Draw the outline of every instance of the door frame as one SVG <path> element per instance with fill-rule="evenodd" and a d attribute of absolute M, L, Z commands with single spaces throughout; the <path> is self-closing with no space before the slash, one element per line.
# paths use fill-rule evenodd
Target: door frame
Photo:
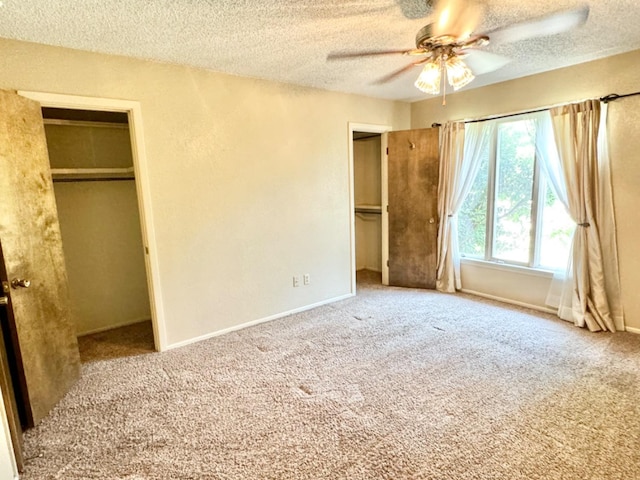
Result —
<path fill-rule="evenodd" d="M 7 434 L 7 442 L 13 454 L 13 464 L 14 472 L 22 471 L 24 467 L 23 434 L 20 410 L 18 406 L 19 401 L 24 405 L 25 385 L 20 383 L 20 373 L 16 371 L 12 372 L 12 368 L 9 364 L 9 355 L 15 356 L 17 347 L 15 339 L 10 336 L 15 330 L 15 322 L 13 316 L 13 308 L 10 291 L 4 291 L 4 284 L 0 291 L 0 297 L 4 297 L 5 301 L 4 305 L 5 315 L 1 320 L 6 320 L 6 329 L 0 328 L 0 423 L 2 423 Z M 9 283 L 1 241 L 0 244 L 0 281 Z M 16 370 L 21 369 L 20 362 L 16 362 Z"/>
<path fill-rule="evenodd" d="M 144 139 L 141 105 L 136 101 L 70 95 L 29 91 L 17 91 L 18 95 L 37 101 L 44 107 L 101 111 L 120 112 L 127 113 L 128 117 L 135 181 L 143 244 L 145 252 L 145 265 L 150 304 L 151 317 L 153 328 L 155 348 L 158 352 L 167 350 L 166 331 L 163 304 L 160 287 L 159 263 L 158 259 L 156 238 L 153 220 L 152 205 L 146 149 Z"/>
<path fill-rule="evenodd" d="M 387 141 L 387 133 L 392 130 L 392 126 L 386 125 L 348 122 L 349 191 L 350 265 L 350 276 L 351 294 L 355 296 L 356 290 L 356 255 L 355 232 L 355 193 L 353 136 L 353 132 L 377 133 L 381 134 L 381 150 L 380 154 L 381 162 L 381 223 L 382 267 L 382 285 L 388 285 L 388 214 L 387 210 L 388 202 L 388 184 Z"/>
<path fill-rule="evenodd" d="M 8 415 L 4 403 L 3 394 L 0 390 L 0 459 L 7 457 L 9 461 L 9 465 L 8 466 L 1 462 L 2 466 L 0 469 L 0 476 L 4 475 L 8 472 L 12 475 L 11 479 L 18 480 L 19 476 L 19 468 L 15 454 L 15 447 L 12 440 L 11 429 L 8 420 Z"/>

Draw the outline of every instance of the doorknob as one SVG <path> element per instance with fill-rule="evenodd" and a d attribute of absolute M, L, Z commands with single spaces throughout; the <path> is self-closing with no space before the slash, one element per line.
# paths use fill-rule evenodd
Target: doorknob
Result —
<path fill-rule="evenodd" d="M 11 284 L 12 288 L 16 289 L 20 287 L 24 288 L 28 288 L 30 285 L 30 280 L 15 278 L 11 280 Z"/>

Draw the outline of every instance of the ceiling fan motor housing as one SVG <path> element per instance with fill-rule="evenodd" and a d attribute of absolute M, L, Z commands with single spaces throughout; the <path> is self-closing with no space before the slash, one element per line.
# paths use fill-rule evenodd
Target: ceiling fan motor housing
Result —
<path fill-rule="evenodd" d="M 489 37 L 486 35 L 473 36 L 466 38 L 459 38 L 453 35 L 448 34 L 440 35 L 434 35 L 434 24 L 432 23 L 421 28 L 416 35 L 416 49 L 424 51 L 435 51 L 440 50 L 457 51 L 458 49 L 475 48 L 486 46 L 489 42 Z"/>
<path fill-rule="evenodd" d="M 416 35 L 416 47 L 420 49 L 425 49 L 429 50 L 433 48 L 456 43 L 456 38 L 450 35 L 446 35 L 434 36 L 433 27 L 434 24 L 428 24 L 421 28 Z"/>

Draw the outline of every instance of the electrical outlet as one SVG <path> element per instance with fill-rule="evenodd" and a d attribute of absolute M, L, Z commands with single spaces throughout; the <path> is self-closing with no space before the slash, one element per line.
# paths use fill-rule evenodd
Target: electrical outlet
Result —
<path fill-rule="evenodd" d="M 304 285 L 309 285 L 311 281 L 310 280 L 310 274 L 304 274 L 303 277 L 303 281 Z"/>
<path fill-rule="evenodd" d="M 300 277 L 298 276 L 293 276 L 293 287 L 299 287 L 300 285 Z"/>

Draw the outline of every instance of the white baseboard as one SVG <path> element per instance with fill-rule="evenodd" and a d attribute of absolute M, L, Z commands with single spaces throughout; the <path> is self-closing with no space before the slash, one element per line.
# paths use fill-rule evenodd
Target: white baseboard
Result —
<path fill-rule="evenodd" d="M 625 330 L 628 332 L 636 334 L 640 334 L 640 328 L 628 327 L 629 326 L 625 327 Z"/>
<path fill-rule="evenodd" d="M 471 290 L 465 289 L 460 289 L 461 292 L 497 301 L 531 309 L 539 311 L 546 313 L 557 314 L 557 310 L 549 308 L 509 299 L 504 298 Z"/>
<path fill-rule="evenodd" d="M 82 332 L 77 332 L 77 337 L 84 336 L 99 333 L 117 328 L 133 325 L 139 323 L 152 321 L 149 317 L 144 317 L 146 318 L 130 320 L 101 327 Z"/>
<path fill-rule="evenodd" d="M 277 314 L 267 317 L 251 321 L 245 323 L 220 330 L 203 335 L 190 339 L 168 345 L 166 350 L 169 350 L 181 347 L 232 332 L 240 330 L 253 326 L 305 311 L 356 296 L 352 293 L 343 295 L 302 307 Z"/>

